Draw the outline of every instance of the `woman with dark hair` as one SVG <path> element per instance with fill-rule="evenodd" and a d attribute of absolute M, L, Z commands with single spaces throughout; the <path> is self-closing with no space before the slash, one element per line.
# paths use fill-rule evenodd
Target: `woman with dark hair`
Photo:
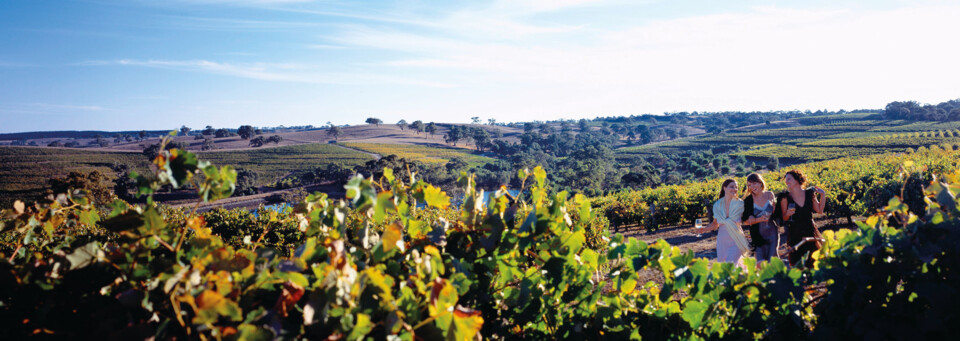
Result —
<path fill-rule="evenodd" d="M 732 179 L 727 179 L 722 184 L 718 200 L 714 203 L 712 211 L 714 219 L 708 229 L 719 229 L 717 240 L 717 260 L 721 262 L 728 262 L 733 263 L 737 266 L 743 268 L 742 256 L 749 252 L 749 248 L 740 226 L 742 213 L 744 208 L 743 201 L 737 197 L 738 189 L 738 185 L 736 181 Z"/>
<path fill-rule="evenodd" d="M 770 219 L 775 209 L 776 204 L 774 192 L 766 191 L 766 183 L 759 174 L 753 173 L 747 176 L 747 194 L 744 198 L 744 209 L 741 219 L 744 225 L 749 226 L 754 255 L 757 261 L 767 261 L 779 256 L 777 251 L 779 244 L 779 227 Z"/>
<path fill-rule="evenodd" d="M 826 201 L 826 195 L 824 190 L 815 186 L 804 189 L 803 187 L 806 183 L 806 176 L 799 170 L 792 170 L 783 175 L 787 190 L 781 194 L 778 200 L 779 206 L 786 229 L 790 264 L 811 267 L 813 263 L 812 253 L 820 249 L 822 237 L 813 220 L 813 213 L 823 213 Z"/>

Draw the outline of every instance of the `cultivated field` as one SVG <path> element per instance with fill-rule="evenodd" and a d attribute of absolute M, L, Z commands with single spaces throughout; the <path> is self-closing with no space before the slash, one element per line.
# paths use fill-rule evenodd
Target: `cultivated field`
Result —
<path fill-rule="evenodd" d="M 442 145 L 424 146 L 426 145 L 408 145 L 377 143 L 357 143 L 345 142 L 344 146 L 377 154 L 381 156 L 393 155 L 410 160 L 426 163 L 439 164 L 443 164 L 456 157 L 461 158 L 471 165 L 480 165 L 497 160 L 486 156 L 476 155 L 468 149 L 447 147 Z"/>

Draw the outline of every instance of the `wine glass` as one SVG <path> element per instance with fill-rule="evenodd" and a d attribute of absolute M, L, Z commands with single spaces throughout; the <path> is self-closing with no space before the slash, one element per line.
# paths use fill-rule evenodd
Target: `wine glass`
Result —
<path fill-rule="evenodd" d="M 698 238 L 702 236 L 702 229 L 704 229 L 703 223 L 702 219 L 698 219 L 700 218 L 696 219 L 695 218 L 695 222 L 694 226 L 697 231 L 696 237 Z"/>
<path fill-rule="evenodd" d="M 796 204 L 794 203 L 789 203 L 788 206 L 788 211 L 793 210 L 793 214 L 796 214 Z M 792 221 L 793 217 L 792 214 L 789 220 Z"/>

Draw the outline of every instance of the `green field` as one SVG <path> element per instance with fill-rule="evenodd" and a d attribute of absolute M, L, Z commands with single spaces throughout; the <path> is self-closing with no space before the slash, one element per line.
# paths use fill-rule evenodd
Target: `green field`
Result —
<path fill-rule="evenodd" d="M 861 113 L 794 119 L 800 126 L 770 129 L 759 129 L 747 132 L 732 131 L 715 135 L 705 135 L 657 144 L 628 147 L 617 149 L 617 159 L 626 160 L 661 154 L 669 155 L 692 151 L 730 151 L 755 159 L 763 159 L 774 156 L 791 163 L 828 160 L 843 157 L 862 156 L 893 152 L 902 152 L 935 146 L 945 149 L 955 149 L 960 147 L 960 122 L 920 122 L 878 119 L 878 115 Z"/>
<path fill-rule="evenodd" d="M 88 172 L 98 170 L 112 179 L 114 175 L 110 167 L 115 163 L 127 164 L 134 170 L 143 171 L 148 169 L 149 161 L 141 153 L 119 153 L 66 149 L 19 147 L 0 147 L 0 205 L 8 205 L 16 198 L 25 198 L 34 196 L 43 192 L 47 186 L 47 180 L 54 177 L 62 177 L 72 171 Z M 328 164 L 359 165 L 374 158 L 368 155 L 331 145 L 321 144 L 302 145 L 237 151 L 203 152 L 197 153 L 201 158 L 219 165 L 228 165 L 257 172 L 261 184 L 270 183 L 290 173 L 311 170 Z"/>
<path fill-rule="evenodd" d="M 473 154 L 470 150 L 458 148 L 421 146 L 417 145 L 383 144 L 373 143 L 342 143 L 344 146 L 378 154 L 382 156 L 393 155 L 410 160 L 433 164 L 444 164 L 453 158 L 458 157 L 463 158 L 470 166 L 481 165 L 496 161 L 492 158 Z"/>

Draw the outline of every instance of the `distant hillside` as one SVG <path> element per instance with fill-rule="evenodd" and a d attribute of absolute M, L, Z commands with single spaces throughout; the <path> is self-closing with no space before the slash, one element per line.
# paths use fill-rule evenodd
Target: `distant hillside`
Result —
<path fill-rule="evenodd" d="M 0 140 L 38 139 L 53 138 L 93 138 L 99 135 L 106 137 L 111 137 L 117 134 L 127 134 L 135 136 L 141 131 L 43 131 L 41 132 L 24 132 L 0 134 Z M 148 136 L 157 136 L 167 134 L 170 130 L 151 130 L 146 132 Z"/>

